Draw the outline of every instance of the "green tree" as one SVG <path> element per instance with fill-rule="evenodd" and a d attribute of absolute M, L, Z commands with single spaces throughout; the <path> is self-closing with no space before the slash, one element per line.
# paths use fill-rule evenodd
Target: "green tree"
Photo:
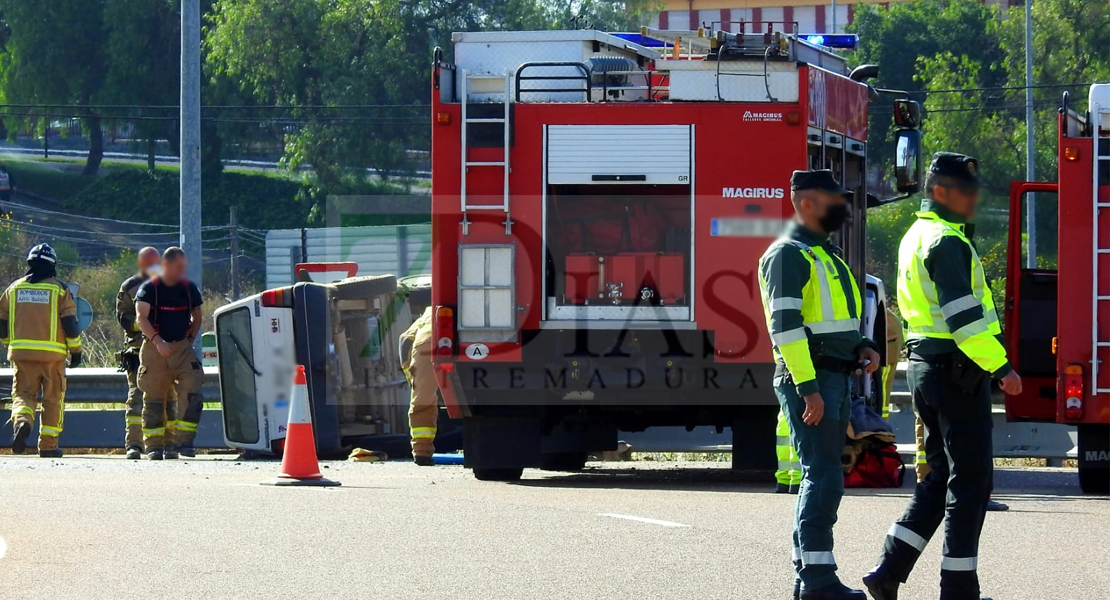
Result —
<path fill-rule="evenodd" d="M 998 43 L 998 11 L 979 0 L 918 0 L 913 2 L 890 3 L 888 8 L 871 4 L 859 4 L 850 30 L 860 35 L 860 48 L 850 56 L 852 64 L 877 64 L 880 68 L 880 75 L 873 83 L 876 87 L 920 93 L 928 82 L 919 77 L 919 61 L 924 58 L 931 58 L 942 52 L 955 52 L 968 55 L 974 62 L 987 66 L 999 64 L 1003 55 Z M 894 154 L 891 139 L 892 124 L 889 110 L 875 110 L 870 123 L 870 154 L 876 164 L 889 165 Z M 1005 73 L 987 67 L 980 74 L 985 85 L 1001 85 L 1005 80 Z M 913 98 L 921 99 L 921 95 L 914 93 Z"/>
<path fill-rule="evenodd" d="M 97 96 L 99 103 L 140 106 L 172 106 L 178 103 L 180 84 L 179 70 L 180 60 L 180 9 L 178 0 L 106 0 L 103 13 L 104 27 L 106 73 L 103 86 Z M 146 142 L 149 168 L 155 169 L 155 142 L 165 138 L 176 155 L 178 146 L 178 122 L 173 119 L 176 111 L 161 109 L 135 109 L 127 111 L 126 116 L 134 119 L 135 127 Z"/>
<path fill-rule="evenodd" d="M 103 157 L 103 139 L 100 113 L 90 108 L 103 86 L 106 69 L 102 20 L 106 0 L 52 0 L 48 2 L 27 2 L 23 0 L 0 0 L 0 14 L 9 33 L 0 62 L 0 98 L 7 104 L 35 104 L 85 107 L 75 109 L 91 141 L 85 169 L 85 175 L 96 175 Z M 42 107 L 37 118 L 46 121 L 69 116 L 66 109 Z M 30 121 L 35 120 L 34 111 L 28 109 L 22 119 Z"/>

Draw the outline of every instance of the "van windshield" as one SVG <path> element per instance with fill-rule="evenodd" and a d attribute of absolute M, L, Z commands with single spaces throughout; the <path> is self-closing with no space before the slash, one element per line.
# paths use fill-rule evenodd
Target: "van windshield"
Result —
<path fill-rule="evenodd" d="M 259 439 L 258 412 L 256 397 L 255 371 L 251 363 L 253 359 L 253 346 L 250 310 L 246 307 L 219 315 L 216 325 L 218 336 L 218 350 L 224 424 L 228 440 L 240 443 L 257 443 Z"/>

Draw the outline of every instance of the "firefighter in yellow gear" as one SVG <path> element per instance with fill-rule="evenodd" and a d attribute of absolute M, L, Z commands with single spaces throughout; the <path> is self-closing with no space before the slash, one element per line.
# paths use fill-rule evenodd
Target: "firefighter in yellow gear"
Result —
<path fill-rule="evenodd" d="M 0 295 L 0 339 L 8 348 L 8 360 L 14 365 L 12 409 L 13 434 L 12 451 L 18 455 L 26 450 L 40 396 L 42 409 L 38 450 L 41 457 L 57 458 L 64 455 L 57 442 L 63 428 L 64 401 L 66 386 L 65 368 L 67 355 L 72 368 L 81 363 L 81 341 L 76 314 L 76 303 L 67 286 L 56 278 L 57 254 L 48 244 L 41 244 L 31 249 L 27 257 L 28 269 L 26 276 L 16 281 Z"/>
<path fill-rule="evenodd" d="M 780 408 L 776 431 L 776 445 L 777 469 L 775 473 L 776 485 L 776 493 L 785 494 L 783 493 L 797 494 L 802 480 L 802 474 L 800 461 L 791 439 L 791 434 L 788 421 L 784 412 Z"/>
<path fill-rule="evenodd" d="M 141 285 L 135 299 L 138 323 L 144 337 L 140 352 L 138 386 L 144 393 L 142 418 L 144 443 L 148 460 L 195 456 L 194 440 L 203 407 L 201 392 L 204 373 L 192 343 L 202 327 L 202 297 L 199 288 L 184 277 L 187 261 L 184 250 L 172 246 L 163 254 L 160 274 Z M 176 434 L 168 425 L 175 417 L 169 403 L 174 386 L 178 391 Z"/>
<path fill-rule="evenodd" d="M 125 372 L 128 384 L 128 391 L 126 399 L 125 434 L 125 452 L 128 459 L 136 460 L 141 458 L 143 450 L 142 415 L 143 405 L 143 392 L 138 388 L 139 354 L 143 337 L 138 325 L 135 304 L 135 298 L 141 285 L 159 272 L 161 258 L 158 250 L 152 247 L 144 247 L 137 254 L 138 273 L 125 280 L 121 285 L 116 298 L 116 318 L 125 335 L 125 348 L 120 354 L 120 368 Z M 167 430 L 172 429 L 173 419 L 167 421 Z M 175 401 L 171 399 L 166 406 L 172 406 Z"/>
<path fill-rule="evenodd" d="M 891 310 L 887 309 L 886 314 L 886 363 L 884 367 L 882 379 L 883 385 L 883 395 L 881 415 L 883 419 L 889 419 L 890 400 L 897 371 L 897 366 L 902 356 L 903 336 L 901 322 Z"/>
<path fill-rule="evenodd" d="M 412 391 L 410 404 L 409 419 L 412 453 L 415 464 L 422 466 L 433 466 L 434 440 L 437 432 L 438 414 L 438 387 L 432 368 L 432 352 L 434 346 L 432 342 L 432 308 L 428 307 L 424 312 L 400 337 L 399 344 L 401 365 Z"/>

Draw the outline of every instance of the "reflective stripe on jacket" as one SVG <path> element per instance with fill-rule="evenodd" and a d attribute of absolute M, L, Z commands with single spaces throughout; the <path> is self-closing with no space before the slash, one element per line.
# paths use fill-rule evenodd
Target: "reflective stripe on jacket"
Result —
<path fill-rule="evenodd" d="M 8 341 L 8 360 L 36 360 L 45 361 L 64 360 L 67 354 L 81 351 L 81 337 L 66 338 L 61 322 L 62 318 L 76 316 L 76 304 L 68 289 L 58 280 L 51 278 L 31 284 L 25 276 L 13 283 L 0 297 L 0 315 L 8 321 L 9 337 Z"/>
<path fill-rule="evenodd" d="M 765 314 L 776 360 L 783 362 L 790 373 L 800 395 L 818 392 L 811 348 L 820 348 L 824 356 L 845 360 L 854 360 L 859 347 L 866 343 L 860 332 L 861 293 L 847 265 L 826 238 L 795 224 L 787 234 L 772 244 L 760 260 L 759 267 L 760 286 Z"/>
<path fill-rule="evenodd" d="M 920 354 L 935 354 L 960 350 L 987 372 L 1000 376 L 1010 371 L 1005 349 L 999 340 L 1001 329 L 990 288 L 977 252 L 966 232 L 969 226 L 941 207 L 926 199 L 916 221 L 906 233 L 900 244 L 897 288 L 899 308 L 906 326 L 907 347 Z"/>

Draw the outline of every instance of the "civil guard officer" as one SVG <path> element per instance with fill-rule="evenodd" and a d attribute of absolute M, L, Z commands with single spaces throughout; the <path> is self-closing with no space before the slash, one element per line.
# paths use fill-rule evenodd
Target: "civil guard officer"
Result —
<path fill-rule="evenodd" d="M 907 328 L 908 376 L 915 409 L 923 424 L 925 455 L 930 471 L 916 489 L 910 504 L 886 536 L 879 565 L 863 578 L 875 600 L 896 600 L 899 584 L 906 581 L 918 557 L 943 520 L 945 524 L 940 600 L 980 600 L 980 589 L 977 573 L 977 555 L 980 534 L 992 486 L 991 379 L 1010 395 L 1021 394 L 1021 378 L 1011 367 L 1000 339 L 1001 331 L 992 296 L 972 238 L 974 216 L 979 199 L 978 162 L 973 157 L 945 152 L 935 154 L 926 179 L 921 211 L 900 244 L 897 289 L 899 307 Z"/>
<path fill-rule="evenodd" d="M 789 426 L 792 441 L 801 463 L 802 476 L 793 533 L 793 561 L 796 573 L 794 597 L 806 600 L 865 600 L 865 593 L 845 587 L 837 577 L 833 546 L 833 529 L 844 488 L 841 460 L 850 413 L 849 374 L 863 366 L 870 373 L 880 367 L 876 344 L 860 335 L 862 303 L 859 288 L 839 249 L 829 241 L 829 235 L 840 230 L 850 214 L 845 190 L 829 170 L 795 171 L 791 180 L 791 198 L 796 214 L 786 233 L 770 246 L 759 262 L 761 293 L 776 362 L 774 389 Z"/>

